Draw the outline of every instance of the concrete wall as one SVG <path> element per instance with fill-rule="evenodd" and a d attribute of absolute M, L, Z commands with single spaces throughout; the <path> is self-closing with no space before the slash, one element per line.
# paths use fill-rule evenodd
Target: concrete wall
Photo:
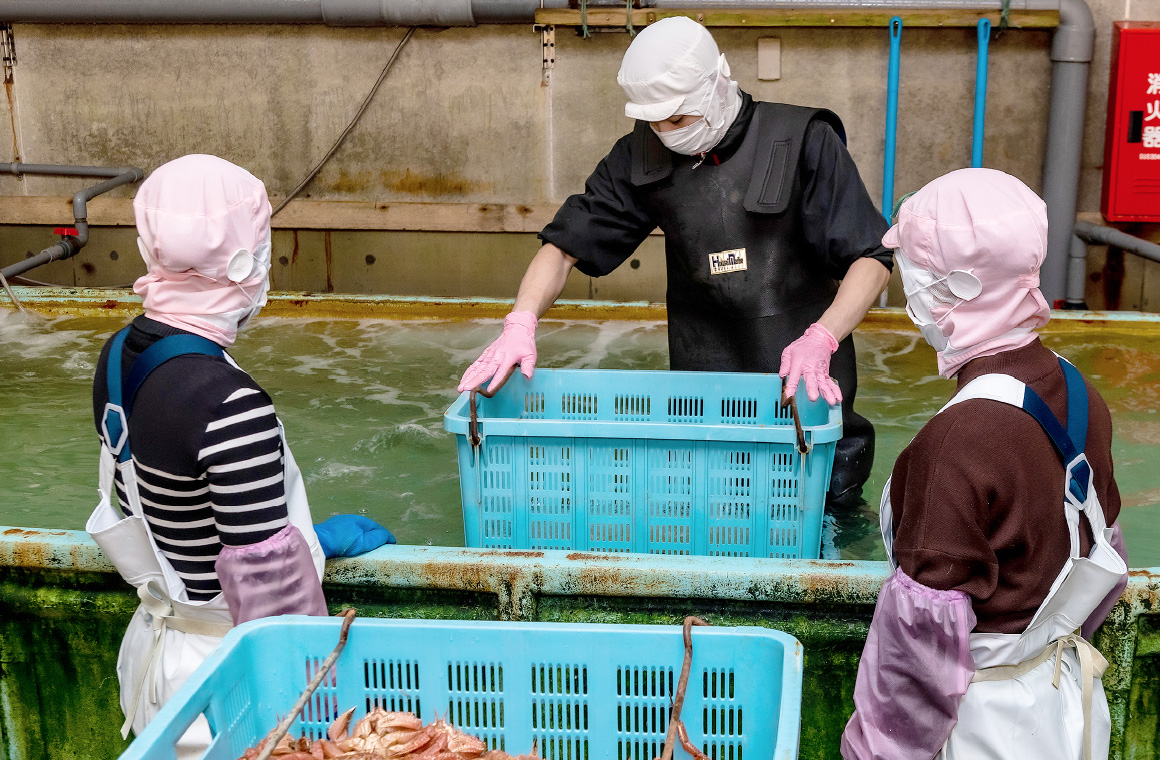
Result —
<path fill-rule="evenodd" d="M 16 25 L 14 33 L 18 64 L 0 109 L 0 161 L 155 166 L 189 152 L 215 153 L 252 170 L 277 198 L 293 188 L 345 127 L 403 34 L 400 29 L 336 29 L 319 26 L 132 26 Z M 619 135 L 631 129 L 614 76 L 630 37 L 623 33 L 598 33 L 585 41 L 563 26 L 557 29 L 557 59 L 550 86 L 541 86 L 540 36 L 524 25 L 417 31 L 355 131 L 301 197 L 340 201 L 555 204 L 581 189 L 585 178 Z M 538 242 L 533 234 L 467 234 L 415 232 L 287 231 L 275 236 L 275 288 L 433 295 L 511 295 Z M 881 200 L 888 39 L 886 29 L 713 29 L 740 85 L 757 98 L 828 107 L 846 122 L 850 148 L 873 199 Z M 969 163 L 976 45 L 974 29 L 906 29 L 903 34 L 896 195 Z M 1050 32 L 1011 30 L 991 42 L 985 165 L 1010 172 L 1040 190 L 1047 121 Z M 1092 0 L 1098 34 L 1090 88 L 1079 209 L 1098 212 L 1112 20 L 1160 18 L 1160 0 Z M 131 229 L 98 229 L 84 255 L 29 276 L 69 284 L 123 284 L 140 271 Z M 641 264 L 595 282 L 576 274 L 565 295 L 623 300 L 664 299 L 662 243 L 653 237 L 636 258 Z M 1118 292 L 1123 308 L 1160 307 L 1160 267 L 1125 262 Z M 9 263 L 52 242 L 51 228 L 0 226 L 0 262 Z M 81 186 L 76 180 L 1 177 L 0 195 L 69 196 Z M 757 39 L 766 35 L 782 39 L 782 78 L 771 83 L 756 80 Z M 1088 284 L 1097 306 L 1107 294 L 1106 279 Z M 1102 270 L 1103 251 L 1093 252 L 1093 275 L 1106 278 Z"/>

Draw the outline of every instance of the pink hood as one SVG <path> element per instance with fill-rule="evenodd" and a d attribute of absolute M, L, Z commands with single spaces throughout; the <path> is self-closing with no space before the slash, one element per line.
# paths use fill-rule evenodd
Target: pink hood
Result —
<path fill-rule="evenodd" d="M 188 155 L 159 166 L 140 187 L 133 203 L 142 254 L 149 272 L 135 282 L 134 291 L 142 296 L 147 317 L 199 334 L 227 347 L 234 342 L 239 324 L 253 315 L 255 299 L 263 303 L 267 284 L 271 208 L 263 183 L 245 170 L 221 158 L 208 155 Z M 237 257 L 234 271 L 227 275 L 227 266 Z"/>
<path fill-rule="evenodd" d="M 1039 270 L 1046 256 L 1047 222 L 1045 203 L 1020 180 L 997 170 L 974 168 L 954 171 L 927 184 L 901 206 L 896 224 L 883 236 L 882 245 L 899 250 L 915 265 L 942 277 L 956 269 L 971 271 L 983 286 L 980 295 L 971 300 L 937 304 L 930 311 L 950 345 L 938 355 L 940 373 L 951 378 L 968 360 L 1027 345 L 1036 337 L 1032 330 L 1048 323 L 1051 311 L 1039 289 Z"/>

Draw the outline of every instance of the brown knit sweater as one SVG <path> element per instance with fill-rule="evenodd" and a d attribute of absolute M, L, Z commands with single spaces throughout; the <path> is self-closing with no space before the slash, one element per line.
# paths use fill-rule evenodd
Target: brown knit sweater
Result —
<path fill-rule="evenodd" d="M 1020 633 L 1029 623 L 1068 557 L 1070 545 L 1064 510 L 1064 468 L 1059 454 L 1037 421 L 1025 411 L 997 401 L 976 399 L 959 403 L 931 419 L 899 457 L 894 467 L 891 491 L 895 534 L 894 551 L 901 570 L 918 582 L 934 589 L 963 591 L 972 597 L 978 632 Z M 1036 390 L 1060 421 L 1066 421 L 1066 382 L 1055 355 L 1037 340 L 1025 347 L 970 361 L 958 374 L 958 387 L 987 372 L 1009 374 Z M 1112 419 L 1105 403 L 1087 380 L 1089 423 L 1085 453 L 1094 472 L 1094 484 L 1109 526 L 1117 519 L 1121 504 L 1111 459 Z M 1081 518 L 1081 549 L 1086 555 L 1092 539 Z"/>

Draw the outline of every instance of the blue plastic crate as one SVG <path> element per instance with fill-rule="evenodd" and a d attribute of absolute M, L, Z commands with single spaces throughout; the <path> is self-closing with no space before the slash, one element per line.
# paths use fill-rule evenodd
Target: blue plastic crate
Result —
<path fill-rule="evenodd" d="M 661 754 L 684 651 L 680 626 L 620 625 L 359 619 L 352 625 L 346 648 L 290 732 L 320 739 L 330 722 L 343 711 L 356 706 L 355 720 L 374 706 L 417 713 L 426 723 L 438 716 L 494 747 L 515 754 L 530 752 L 534 738 L 544 760 L 653 760 Z M 341 619 L 288 616 L 252 621 L 233 630 L 125 752 L 120 760 L 175 760 L 175 742 L 199 715 L 205 714 L 214 737 L 205 760 L 234 760 L 268 733 L 288 711 L 337 642 Z M 803 649 L 796 639 L 784 633 L 757 627 L 693 628 L 693 660 L 682 714 L 691 740 L 713 760 L 780 760 L 798 757 Z M 677 743 L 675 760 L 691 758 Z"/>
<path fill-rule="evenodd" d="M 799 414 L 811 451 L 801 456 L 790 412 L 779 404 L 783 381 L 775 374 L 537 369 L 530 381 L 517 372 L 493 399 L 477 396 L 479 447 L 469 441 L 469 393 L 462 394 L 445 414 L 445 429 L 456 434 L 466 543 L 470 547 L 796 558 L 819 557 L 822 517 L 836 443 L 842 432 L 840 407 L 809 401 L 801 388 L 797 396 Z"/>

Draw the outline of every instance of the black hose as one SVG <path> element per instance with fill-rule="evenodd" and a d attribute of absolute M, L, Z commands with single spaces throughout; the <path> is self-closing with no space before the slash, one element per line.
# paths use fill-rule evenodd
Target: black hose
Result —
<path fill-rule="evenodd" d="M 313 180 L 338 149 L 366 111 L 371 101 L 392 67 L 400 53 L 415 31 L 416 27 L 410 27 L 386 63 L 376 82 L 371 88 L 357 112 L 330 149 L 306 176 L 273 210 L 271 216 L 276 215 Z"/>

